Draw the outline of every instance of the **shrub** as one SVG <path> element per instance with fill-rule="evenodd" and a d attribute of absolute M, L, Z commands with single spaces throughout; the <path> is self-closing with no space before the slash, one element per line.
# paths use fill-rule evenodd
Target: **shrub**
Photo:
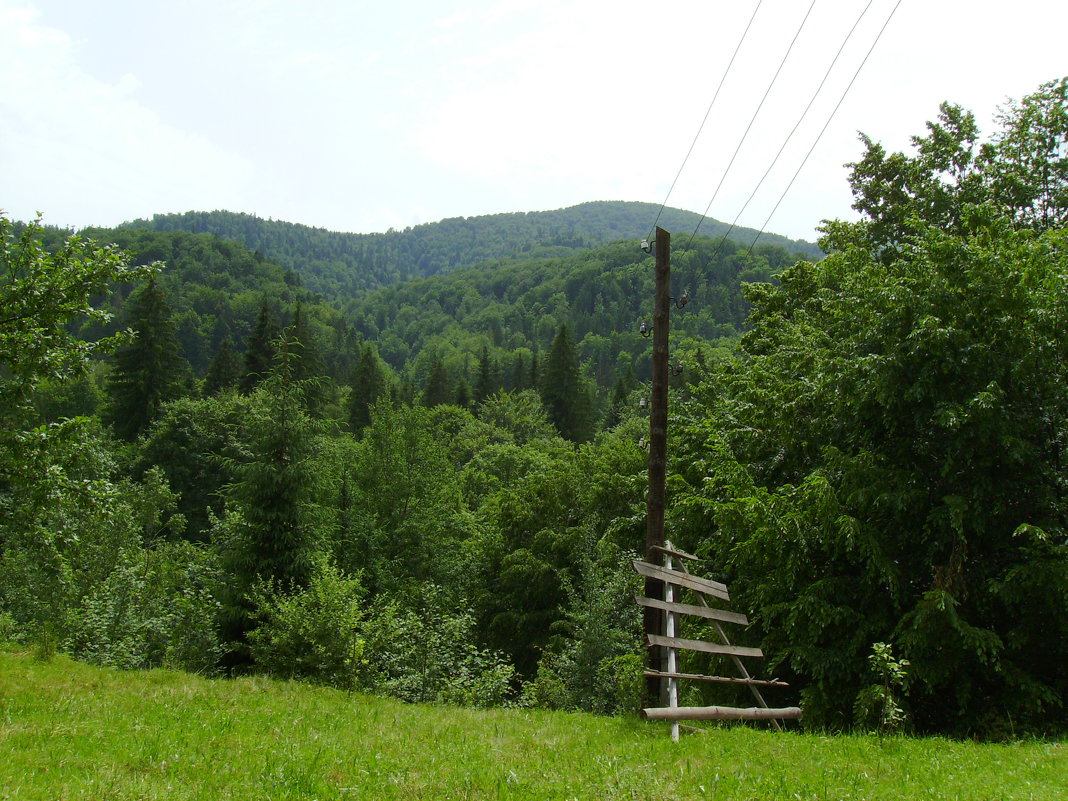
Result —
<path fill-rule="evenodd" d="M 294 590 L 273 581 L 260 582 L 250 592 L 254 620 L 259 624 L 248 633 L 249 650 L 256 665 L 275 676 L 288 679 L 303 679 L 351 690 L 361 686 L 365 640 L 360 630 L 363 622 L 364 590 L 359 576 L 346 575 L 329 562 L 321 562 L 313 572 L 306 589 Z"/>

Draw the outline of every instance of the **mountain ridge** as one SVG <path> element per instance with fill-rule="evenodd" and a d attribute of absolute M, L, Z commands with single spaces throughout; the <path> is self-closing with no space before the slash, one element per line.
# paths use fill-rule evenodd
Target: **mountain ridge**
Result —
<path fill-rule="evenodd" d="M 651 233 L 653 220 L 659 215 L 661 227 L 687 235 L 696 229 L 704 237 L 724 236 L 731 227 L 723 222 L 688 211 L 646 203 L 626 201 L 593 201 L 552 211 L 507 212 L 469 217 L 455 217 L 381 233 L 346 233 L 239 212 L 220 211 L 162 214 L 121 224 L 120 228 L 143 227 L 158 231 L 185 231 L 210 234 L 242 243 L 252 251 L 258 251 L 299 275 L 305 287 L 329 297 L 350 297 L 378 288 L 493 260 L 544 255 L 559 255 L 625 239 L 639 240 Z M 816 244 L 768 233 L 759 236 L 759 244 L 776 245 L 809 257 L 822 256 Z M 741 227 L 732 229 L 730 239 L 748 245 L 758 237 L 758 231 Z"/>

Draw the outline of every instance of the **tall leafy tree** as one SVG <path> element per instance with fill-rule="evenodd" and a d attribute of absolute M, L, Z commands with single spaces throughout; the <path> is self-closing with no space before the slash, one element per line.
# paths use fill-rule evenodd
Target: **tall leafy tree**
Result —
<path fill-rule="evenodd" d="M 135 333 L 135 339 L 117 352 L 113 371 L 109 380 L 110 405 L 107 418 L 121 436 L 131 440 L 144 431 L 159 414 L 164 402 L 182 396 L 191 377 L 188 363 L 181 356 L 166 298 L 153 275 L 144 287 L 133 297 L 128 319 L 131 328 Z"/>
<path fill-rule="evenodd" d="M 863 220 L 829 223 L 821 244 L 832 255 L 818 264 L 801 262 L 782 273 L 779 286 L 752 284 L 748 295 L 754 306 L 740 359 L 722 364 L 697 391 L 699 400 L 685 409 L 681 459 L 690 485 L 678 523 L 729 575 L 738 601 L 758 613 L 766 650 L 805 687 L 809 720 L 848 724 L 873 642 L 890 642 L 911 662 L 909 707 L 920 728 L 973 732 L 1003 715 L 1038 728 L 1063 719 L 1068 689 L 1063 643 L 1068 641 L 1068 507 L 1065 503 L 1068 472 L 1068 306 L 1064 303 L 1068 266 L 1063 230 L 1042 227 L 1059 209 L 1024 215 L 990 190 L 988 178 L 1008 168 L 992 150 L 981 163 L 967 157 L 978 134 L 966 117 L 944 105 L 942 118 L 914 141 L 917 153 L 886 155 L 871 147 L 851 176 Z M 1066 152 L 1068 136 L 1048 140 L 1048 160 Z M 1042 89 L 1042 103 L 1065 109 L 1063 94 Z"/>

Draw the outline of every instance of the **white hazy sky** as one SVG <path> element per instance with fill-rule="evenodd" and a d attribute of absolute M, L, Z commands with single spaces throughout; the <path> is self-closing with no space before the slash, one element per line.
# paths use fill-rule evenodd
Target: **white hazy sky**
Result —
<path fill-rule="evenodd" d="M 41 211 L 49 224 L 107 225 L 160 212 L 227 209 L 344 231 L 374 232 L 457 216 L 559 208 L 591 200 L 663 201 L 758 0 L 465 0 L 347 0 L 0 0 L 0 209 L 19 220 Z M 810 241 L 821 218 L 851 216 L 845 163 L 860 156 L 857 130 L 900 150 L 947 99 L 973 109 L 986 132 L 998 105 L 1068 73 L 1068 4 L 1049 0 L 951 2 L 947 0 L 903 0 L 882 39 L 767 229 Z M 726 167 L 807 11 L 810 0 L 765 0 L 668 205 L 704 212 L 729 223 L 738 215 L 811 97 L 867 0 L 818 0 L 725 179 Z M 824 89 L 738 223 L 760 228 L 837 103 L 897 0 L 873 0 Z"/>

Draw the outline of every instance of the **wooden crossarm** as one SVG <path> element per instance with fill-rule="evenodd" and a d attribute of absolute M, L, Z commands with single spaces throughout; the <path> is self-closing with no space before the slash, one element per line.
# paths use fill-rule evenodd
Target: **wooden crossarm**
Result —
<path fill-rule="evenodd" d="M 671 612 L 737 624 L 744 626 L 748 625 L 748 619 L 744 614 L 702 606 L 678 603 L 674 603 L 638 596 L 635 600 L 639 605 Z"/>
<path fill-rule="evenodd" d="M 764 653 L 758 648 L 722 644 L 650 634 L 647 637 L 649 646 L 658 646 L 716 654 L 724 654 L 739 657 L 747 657 L 762 658 Z"/>
<path fill-rule="evenodd" d="M 729 596 L 726 586 L 721 583 L 697 577 L 681 571 L 671 570 L 639 560 L 633 560 L 634 569 L 640 574 L 647 577 L 670 583 L 725 600 L 729 600 Z"/>

